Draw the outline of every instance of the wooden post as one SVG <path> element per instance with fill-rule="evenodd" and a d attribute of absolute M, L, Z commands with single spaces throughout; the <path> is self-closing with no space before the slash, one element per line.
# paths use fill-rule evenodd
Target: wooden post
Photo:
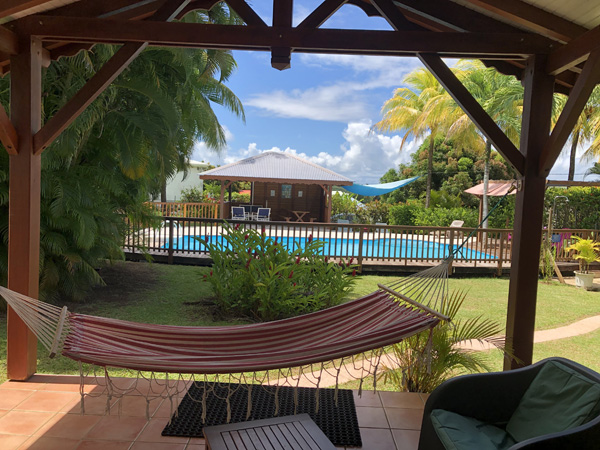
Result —
<path fill-rule="evenodd" d="M 225 219 L 224 210 L 224 205 L 225 187 L 224 180 L 221 180 L 220 202 L 220 217 L 221 219 Z"/>
<path fill-rule="evenodd" d="M 504 232 L 500 232 L 500 240 L 499 249 L 498 262 L 497 275 L 500 276 L 502 275 L 503 262 L 504 256 L 504 243 L 505 239 L 508 239 L 508 234 Z"/>
<path fill-rule="evenodd" d="M 168 264 L 173 264 L 174 252 L 174 245 L 173 238 L 174 226 L 173 219 L 169 219 L 169 224 L 168 231 L 169 229 L 168 242 L 168 261 L 167 259 Z"/>
<path fill-rule="evenodd" d="M 8 288 L 37 299 L 39 292 L 40 203 L 41 163 L 41 155 L 34 152 L 33 136 L 41 127 L 41 78 L 42 46 L 39 40 L 28 37 L 20 40 L 20 53 L 11 58 L 11 118 L 18 135 L 18 153 L 9 157 L 9 238 L 8 261 Z M 12 380 L 26 380 L 35 372 L 37 360 L 37 339 L 9 306 L 8 311 L 7 350 L 7 377 Z"/>
<path fill-rule="evenodd" d="M 549 137 L 554 78 L 545 73 L 546 58 L 537 54 L 529 59 L 524 73 L 523 82 L 525 90 L 524 95 L 521 141 L 521 151 L 525 157 L 525 170 L 516 195 L 515 219 L 513 237 L 513 248 L 507 316 L 506 337 L 506 345 L 522 363 L 505 358 L 504 365 L 505 370 L 532 364 L 533 345 L 541 240 L 539 236 L 543 223 L 543 213 L 546 176 L 539 173 L 540 157 L 544 146 Z"/>
<path fill-rule="evenodd" d="M 454 234 L 454 230 L 451 228 L 449 231 L 449 243 L 448 245 L 449 255 L 452 255 L 454 251 L 454 239 L 455 241 Z M 453 272 L 453 259 L 449 262 L 448 269 L 448 273 L 450 276 Z"/>
<path fill-rule="evenodd" d="M 359 250 L 357 258 L 357 262 L 359 266 L 359 272 L 362 273 L 363 266 L 362 265 L 363 261 L 364 237 L 364 227 L 361 226 L 359 229 L 360 229 L 359 240 Z"/>

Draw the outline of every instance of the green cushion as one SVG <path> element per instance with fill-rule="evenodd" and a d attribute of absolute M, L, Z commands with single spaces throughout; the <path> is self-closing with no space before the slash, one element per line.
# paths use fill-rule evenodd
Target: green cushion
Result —
<path fill-rule="evenodd" d="M 600 406 L 600 386 L 594 381 L 558 362 L 552 361 L 545 364 L 530 385 L 508 423 L 506 429 L 509 434 L 518 442 L 535 437 L 566 430 L 580 425 L 587 422 L 597 416 Z"/>
<path fill-rule="evenodd" d="M 433 426 L 440 440 L 446 449 L 451 450 L 506 450 L 516 442 L 502 429 L 490 424 L 485 423 L 473 418 L 464 416 L 448 411 L 440 409 L 434 409 L 430 415 Z"/>

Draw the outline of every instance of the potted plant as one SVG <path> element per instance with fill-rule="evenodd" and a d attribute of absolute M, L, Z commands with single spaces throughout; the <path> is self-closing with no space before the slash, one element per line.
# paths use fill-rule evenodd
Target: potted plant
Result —
<path fill-rule="evenodd" d="M 593 262 L 600 261 L 597 251 L 600 250 L 600 244 L 591 239 L 584 239 L 574 235 L 575 242 L 565 249 L 575 251 L 574 258 L 579 259 L 579 271 L 575 271 L 576 279 L 576 286 L 585 288 L 587 290 L 591 289 L 593 285 L 594 274 L 589 272 L 589 265 Z"/>

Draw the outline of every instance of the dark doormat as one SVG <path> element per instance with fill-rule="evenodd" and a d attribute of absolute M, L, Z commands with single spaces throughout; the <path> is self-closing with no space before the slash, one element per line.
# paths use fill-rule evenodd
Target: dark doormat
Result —
<path fill-rule="evenodd" d="M 296 410 L 294 403 L 294 387 L 280 387 L 278 395 L 279 401 L 279 416 L 307 413 L 335 446 L 344 446 L 361 447 L 362 445 L 352 390 L 339 389 L 337 407 L 335 403 L 335 389 L 319 389 L 319 411 L 315 414 L 316 388 L 297 388 L 298 404 Z M 162 432 L 162 436 L 203 437 L 202 427 L 225 424 L 227 420 L 227 407 L 225 399 L 228 392 L 228 385 L 210 386 L 206 401 L 207 409 L 206 421 L 202 424 L 202 398 L 204 382 L 194 382 L 181 402 L 176 413 Z M 249 420 L 256 420 L 274 417 L 275 407 L 275 387 L 254 385 L 252 391 L 252 410 Z M 248 386 L 243 385 L 231 385 L 233 392 L 230 399 L 231 409 L 231 423 L 245 422 L 248 400 Z"/>

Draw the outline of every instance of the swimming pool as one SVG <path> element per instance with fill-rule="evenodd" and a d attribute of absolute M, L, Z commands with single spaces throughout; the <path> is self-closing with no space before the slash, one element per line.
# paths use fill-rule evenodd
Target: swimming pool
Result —
<path fill-rule="evenodd" d="M 363 257 L 374 258 L 399 258 L 408 259 L 412 258 L 425 259 L 443 259 L 449 256 L 449 245 L 425 240 L 393 239 L 363 239 Z M 317 238 L 324 243 L 324 254 L 334 257 L 358 257 L 360 248 L 360 239 L 326 238 Z M 173 250 L 208 252 L 205 243 L 206 236 L 185 236 L 173 240 Z M 464 247 L 455 257 L 456 260 L 495 260 L 499 258 L 492 255 Z M 292 237 L 279 237 L 278 242 L 288 249 L 294 250 L 306 246 L 306 238 Z M 212 245 L 220 242 L 225 246 L 228 242 L 220 236 L 209 236 L 209 241 Z M 168 243 L 162 248 L 169 248 Z"/>

